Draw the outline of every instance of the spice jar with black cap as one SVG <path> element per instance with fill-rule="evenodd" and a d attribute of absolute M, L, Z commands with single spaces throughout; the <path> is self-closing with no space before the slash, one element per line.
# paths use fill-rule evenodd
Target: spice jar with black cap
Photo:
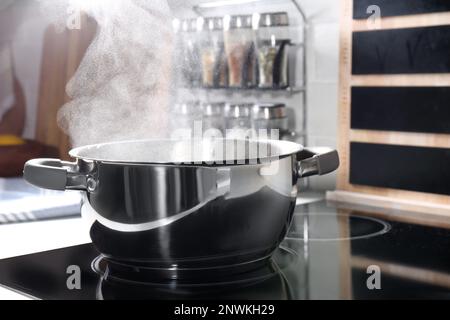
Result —
<path fill-rule="evenodd" d="M 258 27 L 256 34 L 257 55 L 259 68 L 258 87 L 266 89 L 283 89 L 289 87 L 288 70 L 288 59 L 289 47 L 291 43 L 289 32 L 289 18 L 286 12 L 272 13 L 254 14 L 253 19 Z"/>

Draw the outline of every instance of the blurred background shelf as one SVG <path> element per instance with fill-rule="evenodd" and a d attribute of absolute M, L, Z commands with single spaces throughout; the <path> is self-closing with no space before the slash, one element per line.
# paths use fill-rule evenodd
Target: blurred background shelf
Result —
<path fill-rule="evenodd" d="M 304 133 L 296 136 L 301 144 L 308 145 L 308 91 L 307 59 L 308 51 L 308 20 L 303 1 L 293 0 L 247 0 L 203 1 L 190 1 L 190 7 L 186 4 L 186 10 L 179 13 L 177 17 L 181 19 L 194 19 L 200 17 L 205 19 L 230 15 L 250 15 L 256 13 L 263 14 L 284 12 L 288 14 L 289 20 L 287 24 L 275 25 L 263 29 L 273 30 L 274 34 L 277 29 L 287 29 L 289 34 L 290 48 L 288 58 L 289 63 L 288 78 L 289 88 L 186 88 L 182 90 L 195 99 L 204 99 L 210 102 L 226 101 L 230 103 L 264 103 L 273 102 L 286 104 L 288 109 L 290 126 L 292 131 L 300 131 Z"/>
<path fill-rule="evenodd" d="M 255 94 L 259 93 L 264 94 L 264 93 L 285 94 L 287 93 L 294 94 L 306 93 L 306 87 L 299 87 L 277 88 L 236 88 L 228 87 L 230 88 L 223 87 L 225 88 L 203 87 L 199 87 L 197 88 L 184 88 L 184 90 L 195 91 L 217 92 L 228 93 L 238 92 L 249 93 L 255 93 Z"/>

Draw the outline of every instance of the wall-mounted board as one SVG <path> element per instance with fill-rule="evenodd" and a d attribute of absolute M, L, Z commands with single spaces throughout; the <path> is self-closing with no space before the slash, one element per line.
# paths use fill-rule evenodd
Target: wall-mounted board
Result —
<path fill-rule="evenodd" d="M 450 149 L 423 147 L 403 146 L 395 145 L 352 142 L 350 148 L 350 175 L 349 180 L 351 184 L 412 191 L 445 195 L 450 195 Z"/>
<path fill-rule="evenodd" d="M 397 16 L 441 12 L 450 11 L 450 1 L 446 0 L 354 0 L 353 11 L 354 11 L 353 18 L 356 19 L 365 19 L 373 13 L 370 9 L 368 14 L 368 8 L 374 5 L 378 6 L 380 9 L 380 16 L 385 17 Z"/>
<path fill-rule="evenodd" d="M 361 0 L 341 0 L 341 24 L 339 106 L 339 149 L 341 164 L 338 175 L 338 191 L 329 194 L 329 199 L 383 207 L 441 216 L 450 216 L 450 1 L 427 1 L 427 6 L 423 6 L 424 1 L 408 0 L 365 1 Z M 373 4 L 380 6 L 382 16 L 377 30 L 371 30 L 364 20 L 355 20 L 368 16 L 363 14 Z"/>
<path fill-rule="evenodd" d="M 427 27 L 353 32 L 352 63 L 352 72 L 356 75 L 381 74 L 395 74 L 450 73 L 450 26 L 435 26 Z"/>
<path fill-rule="evenodd" d="M 450 87 L 388 87 L 366 86 L 352 86 L 351 91 L 351 129 L 409 132 L 436 133 L 443 133 L 450 134 Z"/>

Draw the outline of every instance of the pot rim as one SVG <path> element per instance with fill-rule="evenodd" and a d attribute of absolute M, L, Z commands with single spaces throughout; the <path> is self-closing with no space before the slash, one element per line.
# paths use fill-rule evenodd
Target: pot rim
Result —
<path fill-rule="evenodd" d="M 228 139 L 223 138 L 216 138 L 214 141 L 220 140 L 224 142 L 228 141 L 257 143 L 258 145 L 262 143 L 277 147 L 279 151 L 277 155 L 253 158 L 239 158 L 219 161 L 215 160 L 208 160 L 185 162 L 164 161 L 154 160 L 149 161 L 114 158 L 109 158 L 100 156 L 93 156 L 92 153 L 102 148 L 106 148 L 110 146 L 116 146 L 125 145 L 133 143 L 163 143 L 165 142 L 170 143 L 188 141 L 194 141 L 187 139 L 153 139 L 131 140 L 110 142 L 88 145 L 75 148 L 69 151 L 70 156 L 77 159 L 92 162 L 98 162 L 112 164 L 135 165 L 154 165 L 177 166 L 202 166 L 215 167 L 232 166 L 245 165 L 266 164 L 291 156 L 300 152 L 305 148 L 301 145 L 290 141 L 263 139 L 259 140 Z"/>

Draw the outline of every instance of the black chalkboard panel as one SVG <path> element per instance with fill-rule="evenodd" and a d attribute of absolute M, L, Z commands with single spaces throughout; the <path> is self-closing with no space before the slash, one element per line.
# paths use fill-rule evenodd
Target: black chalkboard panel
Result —
<path fill-rule="evenodd" d="M 436 27 L 428 27 L 357 32 L 353 33 L 353 51 L 352 68 L 353 74 L 392 74 L 437 73 L 450 73 L 450 26 L 438 26 Z"/>
<path fill-rule="evenodd" d="M 445 195 L 450 195 L 450 149 L 431 148 L 404 146 L 362 143 L 357 143 L 353 142 L 350 148 L 350 183 L 352 184 L 397 189 Z"/>
<path fill-rule="evenodd" d="M 427 13 L 450 11 L 450 0 L 354 0 L 354 19 L 366 19 L 372 14 L 367 14 L 367 8 L 372 5 L 376 5 L 380 7 L 380 11 L 381 17 L 385 17 L 407 15 Z"/>
<path fill-rule="evenodd" d="M 352 96 L 351 103 L 351 128 L 356 129 L 411 132 L 438 133 L 450 133 L 450 87 L 353 87 L 351 91 Z"/>

